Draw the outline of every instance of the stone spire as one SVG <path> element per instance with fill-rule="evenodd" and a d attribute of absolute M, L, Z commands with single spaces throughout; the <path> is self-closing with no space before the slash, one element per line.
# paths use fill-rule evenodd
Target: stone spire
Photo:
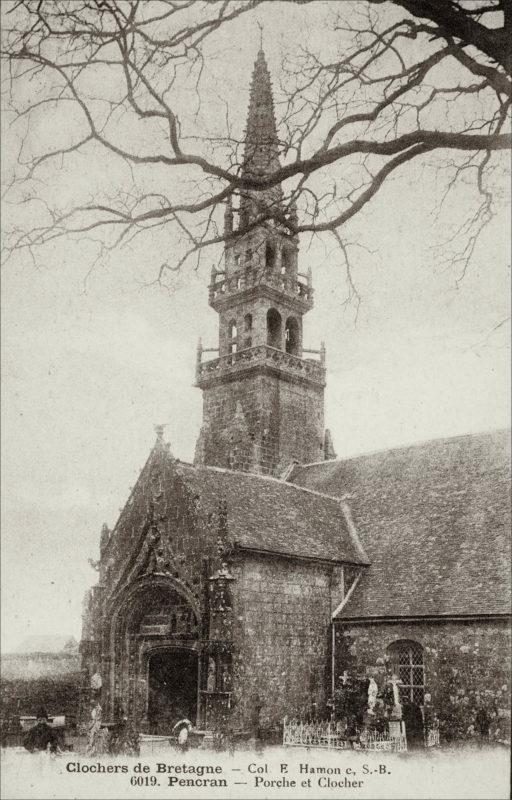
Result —
<path fill-rule="evenodd" d="M 279 147 L 270 74 L 263 50 L 260 50 L 255 61 L 250 91 L 250 97 L 245 140 L 245 149 L 241 177 L 262 177 L 271 174 L 280 168 L 279 155 Z M 249 214 L 249 218 L 261 207 L 282 202 L 282 189 L 280 185 L 261 192 L 247 191 L 242 195 L 240 210 Z"/>

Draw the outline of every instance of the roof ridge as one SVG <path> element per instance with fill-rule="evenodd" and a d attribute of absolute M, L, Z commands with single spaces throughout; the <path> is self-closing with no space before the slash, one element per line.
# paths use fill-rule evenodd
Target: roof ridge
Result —
<path fill-rule="evenodd" d="M 359 537 L 352 515 L 350 507 L 345 499 L 341 498 L 338 502 L 342 510 L 345 519 L 348 532 L 354 546 L 360 557 L 366 561 L 369 566 L 371 561 Z"/>
<path fill-rule="evenodd" d="M 299 491 L 318 496 L 330 500 L 335 501 L 338 505 L 340 502 L 340 498 L 326 493 L 317 491 L 274 476 L 236 470 L 208 465 L 192 465 L 186 464 L 193 469 L 205 469 L 221 473 L 226 473 L 238 476 L 242 476 L 275 482 L 282 486 L 291 487 Z M 179 463 L 183 465 L 184 461 Z"/>
<path fill-rule="evenodd" d="M 428 444 L 432 444 L 444 442 L 447 443 L 466 438 L 477 438 L 498 433 L 512 433 L 512 429 L 508 427 L 500 427 L 486 430 L 456 434 L 450 436 L 419 440 L 408 444 L 404 444 L 367 451 L 333 459 L 325 460 L 294 465 L 294 471 L 297 470 L 325 464 L 342 463 L 381 453 L 403 451 L 408 450 Z"/>

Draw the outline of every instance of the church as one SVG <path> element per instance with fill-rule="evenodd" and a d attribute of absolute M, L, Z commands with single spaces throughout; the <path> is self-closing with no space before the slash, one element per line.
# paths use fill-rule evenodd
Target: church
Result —
<path fill-rule="evenodd" d="M 229 200 L 224 217 L 225 247 L 223 271 L 213 269 L 208 290 L 210 307 L 218 314 L 219 347 L 197 349 L 196 384 L 203 394 L 203 418 L 193 465 L 179 460 L 164 440 L 163 427 L 157 426 L 155 444 L 113 530 L 103 526 L 100 539 L 99 580 L 86 597 L 81 646 L 84 708 L 99 700 L 105 721 L 124 715 L 141 734 L 168 734 L 179 719 L 188 718 L 198 731 L 257 732 L 262 738 L 276 736 L 285 717 L 328 719 L 337 692 L 346 675 L 371 676 L 380 687 L 391 662 L 399 678 L 401 700 L 451 714 L 463 732 L 481 707 L 506 730 L 509 726 L 510 601 L 509 596 L 510 439 L 507 431 L 464 436 L 338 460 L 328 430 L 324 429 L 325 347 L 308 348 L 302 337 L 303 316 L 314 306 L 311 272 L 301 272 L 298 239 L 284 222 L 296 220 L 296 207 L 285 205 L 281 186 L 241 193 L 236 210 Z M 279 150 L 270 76 L 263 51 L 258 52 L 251 84 L 242 176 L 264 176 L 279 167 Z"/>

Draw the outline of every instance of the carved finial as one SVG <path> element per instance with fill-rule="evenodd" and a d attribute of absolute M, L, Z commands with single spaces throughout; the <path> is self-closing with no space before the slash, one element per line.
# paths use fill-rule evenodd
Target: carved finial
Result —
<path fill-rule="evenodd" d="M 156 444 L 158 445 L 162 445 L 163 443 L 164 430 L 166 426 L 166 424 L 158 424 L 154 426 L 154 429 L 156 433 Z"/>
<path fill-rule="evenodd" d="M 324 341 L 321 342 L 320 351 L 320 360 L 322 365 L 325 365 L 326 356 L 326 352 L 325 343 Z"/>
<path fill-rule="evenodd" d="M 224 498 L 220 498 L 218 506 L 218 541 L 222 543 L 227 533 L 227 502 Z"/>

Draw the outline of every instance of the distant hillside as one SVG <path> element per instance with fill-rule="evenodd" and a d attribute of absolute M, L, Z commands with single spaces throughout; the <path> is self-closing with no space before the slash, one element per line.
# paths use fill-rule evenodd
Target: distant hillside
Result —
<path fill-rule="evenodd" d="M 78 644 L 74 637 L 67 635 L 56 635 L 31 635 L 24 638 L 14 652 L 19 654 L 46 653 L 78 652 Z"/>
<path fill-rule="evenodd" d="M 78 652 L 70 652 L 62 651 L 56 652 L 11 653 L 2 655 L 0 662 L 2 681 L 13 680 L 29 680 L 43 678 L 59 678 L 80 671 L 80 657 Z"/>

